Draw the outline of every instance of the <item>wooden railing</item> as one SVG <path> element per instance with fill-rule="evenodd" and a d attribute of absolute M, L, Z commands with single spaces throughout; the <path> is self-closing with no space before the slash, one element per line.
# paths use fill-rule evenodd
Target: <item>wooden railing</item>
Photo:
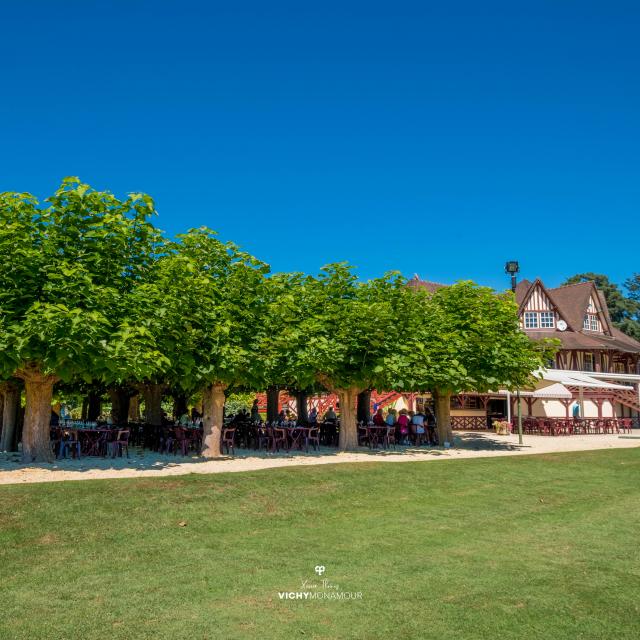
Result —
<path fill-rule="evenodd" d="M 487 430 L 487 420 L 486 416 L 451 416 L 451 426 L 453 430 Z"/>

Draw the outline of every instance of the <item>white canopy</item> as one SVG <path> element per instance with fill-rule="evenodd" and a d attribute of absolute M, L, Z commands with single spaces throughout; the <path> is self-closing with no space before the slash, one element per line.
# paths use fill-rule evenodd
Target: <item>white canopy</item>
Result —
<path fill-rule="evenodd" d="M 521 390 L 519 394 L 523 397 L 543 398 L 564 399 L 572 399 L 572 393 L 563 385 L 559 383 L 548 383 L 546 384 L 542 384 L 539 388 L 536 384 L 536 389 L 532 390 Z M 511 393 L 505 390 L 500 390 L 498 395 L 507 396 Z M 540 381 L 544 383 L 545 381 Z"/>
<path fill-rule="evenodd" d="M 553 369 L 545 369 L 537 373 L 542 374 L 544 380 L 562 385 L 566 387 L 569 386 L 587 389 L 620 390 L 633 390 L 633 386 L 612 383 L 599 380 L 581 372 L 557 370 Z"/>

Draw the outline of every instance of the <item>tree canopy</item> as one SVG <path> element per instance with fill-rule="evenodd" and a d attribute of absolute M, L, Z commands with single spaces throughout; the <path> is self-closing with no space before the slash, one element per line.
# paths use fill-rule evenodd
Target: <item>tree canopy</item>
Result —
<path fill-rule="evenodd" d="M 0 193 L 0 380 L 24 379 L 26 402 L 23 454 L 27 460 L 50 458 L 48 432 L 53 386 L 60 381 L 70 388 L 109 390 L 115 407 L 126 420 L 130 394 L 143 390 L 149 421 L 160 420 L 160 400 L 165 389 L 182 396 L 198 393 L 204 401 L 204 456 L 219 456 L 225 394 L 235 389 L 263 389 L 270 385 L 306 391 L 324 389 L 340 396 L 342 448 L 356 447 L 355 405 L 357 394 L 373 388 L 403 391 L 430 390 L 443 399 L 459 391 L 485 391 L 522 385 L 543 360 L 543 349 L 531 343 L 519 329 L 514 299 L 466 282 L 431 293 L 411 288 L 398 272 L 361 282 L 349 264 L 329 264 L 316 276 L 294 273 L 271 274 L 267 265 L 206 228 L 194 229 L 169 240 L 154 226 L 155 206 L 148 194 L 131 194 L 122 200 L 107 191 L 97 191 L 75 178 L 66 178 L 55 194 L 40 204 L 30 193 Z"/>

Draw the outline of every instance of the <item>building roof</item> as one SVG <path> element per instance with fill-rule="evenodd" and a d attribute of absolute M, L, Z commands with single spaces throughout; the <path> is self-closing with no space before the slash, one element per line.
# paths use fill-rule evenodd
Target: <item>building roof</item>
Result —
<path fill-rule="evenodd" d="M 613 326 L 606 301 L 602 292 L 597 289 L 594 283 L 590 281 L 567 285 L 547 290 L 541 280 L 537 279 L 533 282 L 524 279 L 516 286 L 516 299 L 522 313 L 529 298 L 537 286 L 541 287 L 560 317 L 566 321 L 568 326 L 566 332 L 555 329 L 526 331 L 534 339 L 555 338 L 560 340 L 563 349 L 609 350 L 631 353 L 640 353 L 640 343 Z M 602 325 L 602 332 L 585 331 L 582 324 L 591 298 L 594 302 Z"/>
<path fill-rule="evenodd" d="M 408 281 L 408 286 L 415 288 L 424 289 L 432 293 L 439 289 L 446 287 L 447 285 L 430 281 L 420 279 L 416 273 L 413 278 Z"/>

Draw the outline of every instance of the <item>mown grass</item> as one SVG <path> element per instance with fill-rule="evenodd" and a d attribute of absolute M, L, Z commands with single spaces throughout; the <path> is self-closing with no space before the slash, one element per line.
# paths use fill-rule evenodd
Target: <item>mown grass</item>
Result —
<path fill-rule="evenodd" d="M 640 449 L 525 457 L 421 463 L 380 463 L 291 468 L 239 474 L 196 475 L 174 478 L 53 483 L 0 487 L 0 638 L 32 640 L 126 638 L 183 639 L 288 638 L 528 638 L 563 639 L 640 637 Z M 300 591 L 302 579 L 315 579 L 314 566 L 325 565 L 327 578 L 346 592 L 363 592 L 362 600 L 280 601 L 278 591 Z"/>

